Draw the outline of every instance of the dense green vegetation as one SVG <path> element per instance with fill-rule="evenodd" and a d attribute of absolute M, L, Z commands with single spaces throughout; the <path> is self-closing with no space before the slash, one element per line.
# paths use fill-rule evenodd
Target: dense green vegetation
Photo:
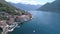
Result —
<path fill-rule="evenodd" d="M 14 14 L 12 15 L 16 14 L 15 9 L 6 4 L 2 3 L 0 3 L 0 13 L 3 12 L 9 13 L 10 14 Z M 0 20 L 4 19 L 3 18 L 1 13 L 0 16 Z"/>
<path fill-rule="evenodd" d="M 19 9 L 18 9 L 14 7 L 7 2 L 3 0 L 0 0 L 0 20 L 8 20 L 10 18 L 15 16 L 13 15 L 24 15 L 29 13 L 23 10 Z M 0 34 L 1 32 L 3 30 L 0 30 Z"/>
<path fill-rule="evenodd" d="M 3 0 L 0 0 L 0 20 L 3 20 L 7 18 L 3 18 L 4 15 L 3 15 L 3 13 L 8 13 L 9 15 L 24 15 L 24 14 L 27 14 L 28 12 L 25 12 L 24 10 L 18 9 L 8 3 L 9 3 Z M 17 12 L 15 10 L 17 10 Z M 4 12 L 2 13 L 2 12 Z M 17 12 L 19 12 L 17 13 Z"/>
<path fill-rule="evenodd" d="M 5 4 L 1 3 L 0 4 L 0 12 L 3 12 L 1 11 L 6 12 L 10 14 L 15 14 L 16 13 L 14 8 L 12 8 Z"/>

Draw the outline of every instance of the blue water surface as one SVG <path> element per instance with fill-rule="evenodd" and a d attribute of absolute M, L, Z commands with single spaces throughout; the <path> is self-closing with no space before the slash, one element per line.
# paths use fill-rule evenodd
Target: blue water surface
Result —
<path fill-rule="evenodd" d="M 18 27 L 12 32 L 9 34 L 60 34 L 60 13 L 51 12 L 41 11 L 28 11 L 32 14 L 33 18 L 33 19 L 29 21 L 24 23 L 25 24 L 20 25 L 20 27 Z"/>

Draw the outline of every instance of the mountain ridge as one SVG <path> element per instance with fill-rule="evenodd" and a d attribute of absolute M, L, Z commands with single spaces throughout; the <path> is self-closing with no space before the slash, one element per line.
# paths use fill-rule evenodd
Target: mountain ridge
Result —
<path fill-rule="evenodd" d="M 60 10 L 60 0 L 55 0 L 54 2 L 50 3 L 46 3 L 46 4 L 39 8 L 37 9 L 39 10 L 50 11 L 54 11 L 59 12 Z"/>
<path fill-rule="evenodd" d="M 0 0 L 0 28 L 3 30 L 0 30 L 0 34 L 7 34 L 8 32 L 12 32 L 18 25 L 26 21 L 27 21 L 31 20 L 32 16 L 30 13 L 24 10 L 18 9 L 15 7 L 11 5 L 7 2 L 4 0 Z M 2 32 L 1 33 L 1 31 L 2 31 Z"/>
<path fill-rule="evenodd" d="M 41 6 L 39 5 L 32 5 L 28 4 L 16 3 L 9 2 L 9 3 L 17 8 L 24 10 L 28 10 L 27 11 L 31 10 L 35 10 Z"/>

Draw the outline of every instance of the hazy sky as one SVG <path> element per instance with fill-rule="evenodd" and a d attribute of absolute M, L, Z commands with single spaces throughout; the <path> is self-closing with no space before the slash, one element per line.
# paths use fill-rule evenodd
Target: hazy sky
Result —
<path fill-rule="evenodd" d="M 28 4 L 32 4 L 37 5 L 38 4 L 42 5 L 48 2 L 51 2 L 55 0 L 7 0 L 5 1 L 16 3 L 21 3 Z"/>

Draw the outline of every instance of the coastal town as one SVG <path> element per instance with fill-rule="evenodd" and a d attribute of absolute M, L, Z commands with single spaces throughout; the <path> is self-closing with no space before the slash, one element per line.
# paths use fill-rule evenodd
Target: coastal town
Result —
<path fill-rule="evenodd" d="M 32 19 L 32 15 L 28 12 L 25 13 L 25 14 L 18 10 L 15 10 L 18 15 L 12 15 L 5 12 L 0 12 L 0 14 L 3 14 L 1 15 L 0 16 L 1 16 L 5 19 L 4 20 L 0 20 L 0 28 L 2 28 L 2 30 L 3 30 L 1 34 L 7 34 L 8 32 L 12 32 L 19 24 L 24 22 L 25 21 L 31 20 Z"/>
<path fill-rule="evenodd" d="M 7 34 L 8 32 L 12 32 L 19 24 L 23 23 L 32 19 L 32 15 L 27 11 L 17 8 L 13 6 L 4 0 L 0 0 L 0 31 L 1 29 L 0 34 Z"/>

